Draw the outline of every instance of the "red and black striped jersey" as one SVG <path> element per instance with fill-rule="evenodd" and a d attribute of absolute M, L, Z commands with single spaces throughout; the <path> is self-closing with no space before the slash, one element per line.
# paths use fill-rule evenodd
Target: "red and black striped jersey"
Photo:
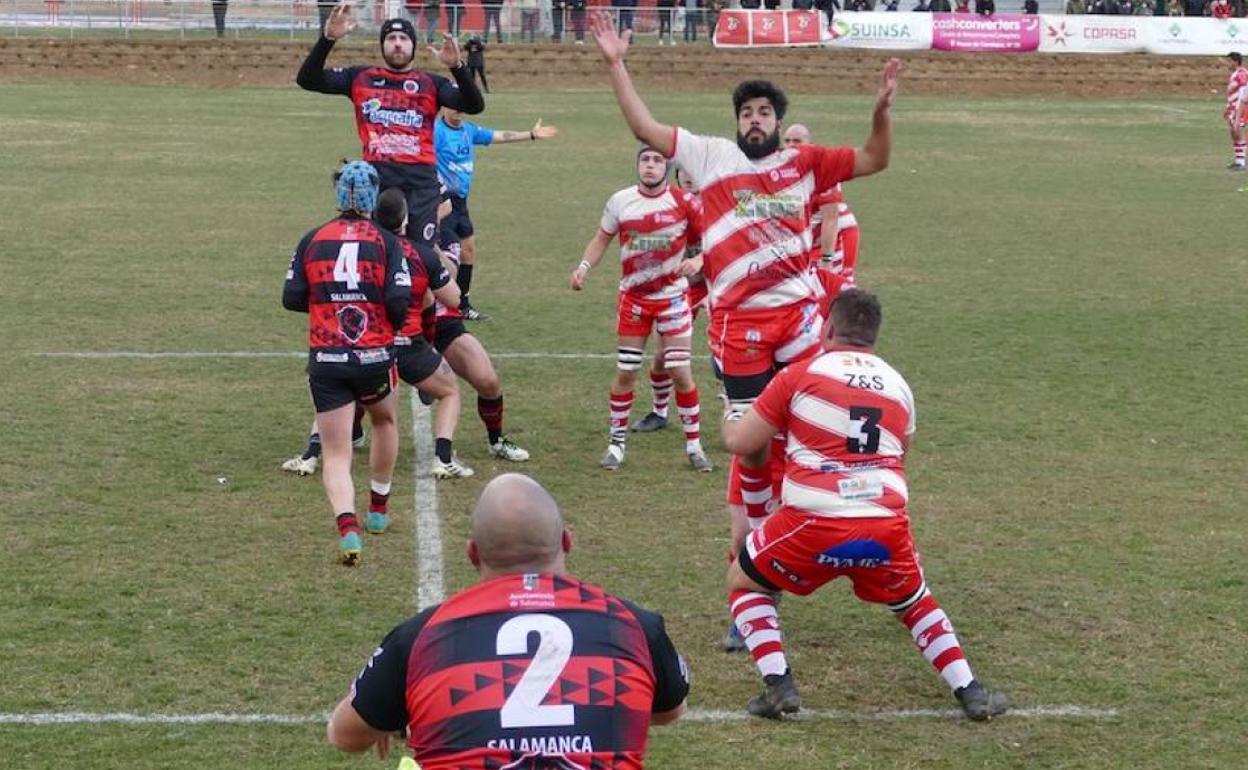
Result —
<path fill-rule="evenodd" d="M 410 302 L 411 279 L 404 253 L 396 237 L 367 219 L 351 215 L 344 215 L 310 231 L 302 240 L 292 256 L 283 291 L 283 304 L 286 309 L 309 313 L 309 347 L 317 353 L 336 354 L 387 347 L 393 343 L 395 330 L 403 325 Z"/>
<path fill-rule="evenodd" d="M 387 732 L 407 728 L 409 748 L 424 770 L 500 770 L 504 768 L 582 768 L 596 770 L 631 770 L 642 767 L 651 714 L 678 708 L 688 693 L 687 671 L 665 631 L 661 617 L 569 576 L 515 574 L 480 583 L 402 624 L 387 636 L 355 681 L 351 705 L 370 726 Z"/>
<path fill-rule="evenodd" d="M 400 336 L 413 339 L 423 336 L 423 312 L 417 312 L 422 306 L 426 291 L 440 289 L 448 284 L 451 279 L 450 274 L 433 251 L 432 247 L 426 244 L 418 244 L 405 237 L 400 236 L 399 241 L 403 250 L 411 275 L 411 309 L 404 324 L 399 332 Z"/>

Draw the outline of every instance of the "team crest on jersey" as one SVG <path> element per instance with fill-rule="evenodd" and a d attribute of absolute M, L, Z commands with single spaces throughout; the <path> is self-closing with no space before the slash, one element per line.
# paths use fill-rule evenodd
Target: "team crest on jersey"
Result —
<path fill-rule="evenodd" d="M 525 755 L 510 763 L 501 766 L 499 770 L 586 770 L 585 766 L 575 762 L 562 755 L 533 752 Z"/>
<path fill-rule="evenodd" d="M 403 90 L 409 94 L 416 94 L 419 90 L 419 83 L 415 80 L 405 80 L 403 83 Z"/>
<path fill-rule="evenodd" d="M 368 325 L 368 315 L 356 305 L 347 305 L 337 311 L 337 315 L 340 331 L 345 338 L 352 343 L 358 343 L 367 331 Z"/>

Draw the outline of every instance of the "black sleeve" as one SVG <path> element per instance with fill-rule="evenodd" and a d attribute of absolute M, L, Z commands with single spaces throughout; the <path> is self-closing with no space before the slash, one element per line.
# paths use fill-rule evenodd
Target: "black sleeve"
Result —
<path fill-rule="evenodd" d="M 383 300 L 388 318 L 396 331 L 404 325 L 411 300 L 411 278 L 404 252 L 396 237 L 382 230 L 386 253 L 386 277 Z"/>
<path fill-rule="evenodd" d="M 690 687 L 689 671 L 686 663 L 676 650 L 672 641 L 666 632 L 663 617 L 659 614 L 645 610 L 629 602 L 625 602 L 643 627 L 650 652 L 656 681 L 652 713 L 669 711 L 678 707 L 687 697 Z"/>
<path fill-rule="evenodd" d="M 349 95 L 351 83 L 359 68 L 338 68 L 325 70 L 326 61 L 335 41 L 321 35 L 302 64 L 296 78 L 296 83 L 305 90 L 329 94 Z"/>
<path fill-rule="evenodd" d="M 392 630 L 370 657 L 352 685 L 351 707 L 374 729 L 387 732 L 398 732 L 407 726 L 409 716 L 406 709 L 406 685 L 408 660 L 415 640 L 437 607 L 425 610 Z"/>
<path fill-rule="evenodd" d="M 300 242 L 292 255 L 289 267 L 285 277 L 282 295 L 282 304 L 285 309 L 296 312 L 308 312 L 309 304 L 309 287 L 304 266 L 304 253 L 308 247 L 316 230 L 306 234 Z"/>
<path fill-rule="evenodd" d="M 434 291 L 447 285 L 451 279 L 450 274 L 436 254 L 431 246 L 422 242 L 414 244 L 426 274 L 429 279 L 429 288 Z"/>
<path fill-rule="evenodd" d="M 451 68 L 451 73 L 454 78 L 454 82 L 433 74 L 436 83 L 439 106 L 443 106 L 472 115 L 480 114 L 485 108 L 484 99 L 469 68 L 465 66 Z"/>

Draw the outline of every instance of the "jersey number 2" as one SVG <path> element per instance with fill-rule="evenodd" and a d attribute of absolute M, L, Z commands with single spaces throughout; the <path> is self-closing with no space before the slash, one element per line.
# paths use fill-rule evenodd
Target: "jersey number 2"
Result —
<path fill-rule="evenodd" d="M 346 242 L 341 245 L 333 271 L 333 280 L 340 282 L 345 282 L 348 289 L 358 289 L 360 276 L 358 270 L 359 242 Z"/>
<path fill-rule="evenodd" d="M 510 619 L 499 628 L 496 641 L 496 655 L 527 654 L 529 633 L 536 632 L 539 636 L 538 647 L 532 661 L 501 708 L 500 719 L 502 728 L 567 726 L 575 724 L 574 706 L 570 704 L 554 705 L 542 705 L 542 701 L 558 679 L 571 657 L 573 644 L 573 634 L 569 625 L 555 616 L 544 614 L 524 614 Z"/>

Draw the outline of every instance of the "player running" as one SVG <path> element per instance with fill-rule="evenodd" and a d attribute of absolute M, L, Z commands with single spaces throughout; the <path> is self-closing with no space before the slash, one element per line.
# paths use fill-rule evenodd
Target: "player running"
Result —
<path fill-rule="evenodd" d="M 414 69 L 417 35 L 410 21 L 398 18 L 385 21 L 379 29 L 384 65 L 325 69 L 326 60 L 335 43 L 356 28 L 349 1 L 335 6 L 324 26 L 323 32 L 303 63 L 295 81 L 306 90 L 347 96 L 353 102 L 357 131 L 363 147 L 363 159 L 375 165 L 384 190 L 395 186 L 404 192 L 409 212 L 408 236 L 431 245 L 436 231 L 436 210 L 440 200 L 434 149 L 434 122 L 439 108 L 445 106 L 474 115 L 484 110 L 484 101 L 467 68 L 461 64 L 458 43 L 446 33 L 440 49 L 429 48 L 449 70 L 454 80 Z"/>
<path fill-rule="evenodd" d="M 832 301 L 842 290 L 853 286 L 860 239 L 859 227 L 856 218 L 845 200 L 841 184 L 817 196 L 814 202 L 815 209 L 811 217 L 811 270 L 824 295 L 821 301 L 821 314 L 825 316 Z M 784 145 L 790 149 L 813 143 L 809 128 L 802 124 L 794 123 L 784 132 Z"/>
<path fill-rule="evenodd" d="M 1233 171 L 1241 171 L 1245 169 L 1247 143 L 1245 137 L 1245 128 L 1248 124 L 1248 70 L 1243 65 L 1243 56 L 1237 52 L 1230 52 L 1223 60 L 1230 72 L 1227 89 L 1227 103 L 1224 112 L 1224 118 L 1229 126 L 1234 156 L 1227 168 Z"/>
<path fill-rule="evenodd" d="M 878 300 L 867 292 L 850 288 L 834 300 L 821 355 L 782 370 L 745 414 L 730 414 L 722 429 L 725 444 L 732 453 L 746 455 L 767 446 L 778 431 L 788 432 L 781 508 L 752 533 L 728 573 L 729 602 L 735 621 L 764 679 L 765 691 L 746 707 L 752 715 L 774 718 L 800 709 L 800 698 L 784 653 L 774 596 L 783 591 L 804 596 L 842 575 L 849 578 L 859 599 L 887 606 L 909 631 L 920 651 L 951 688 L 967 717 L 982 721 L 1007 710 L 1005 695 L 987 690 L 976 680 L 949 620 L 927 588 L 909 526 L 904 459 L 916 426 L 912 391 L 899 373 L 873 352 L 882 317 Z"/>
<path fill-rule="evenodd" d="M 710 287 L 710 344 L 732 411 L 744 411 L 780 367 L 813 355 L 818 348 L 820 327 L 816 291 L 808 275 L 810 243 L 808 226 L 813 196 L 841 182 L 879 172 L 888 166 L 891 145 L 891 107 L 901 63 L 893 58 L 885 66 L 869 138 L 862 148 L 809 146 L 780 150 L 780 124 L 788 104 L 782 90 L 765 80 L 740 83 L 733 96 L 737 125 L 737 141 L 697 135 L 656 121 L 634 87 L 624 63 L 632 32 L 619 35 L 608 13 L 594 16 L 593 32 L 624 118 L 638 139 L 677 161 L 700 191 L 703 207 L 703 272 Z M 753 527 L 765 518 L 772 484 L 766 469 L 769 453 L 767 448 L 743 458 L 730 475 L 730 488 L 737 485 Z"/>
<path fill-rule="evenodd" d="M 379 175 L 368 162 L 356 161 L 345 164 L 335 176 L 339 216 L 306 234 L 294 252 L 283 289 L 282 302 L 285 309 L 309 313 L 309 347 L 308 380 L 323 445 L 323 482 L 338 525 L 340 560 L 349 567 L 357 564 L 362 548 L 351 474 L 351 427 L 357 402 L 367 409 L 374 427 L 370 452 L 371 496 L 365 527 L 370 532 L 383 532 L 388 522 L 386 511 L 398 446 L 394 390 L 394 358 L 392 352 L 395 330 L 403 325 L 410 302 L 410 274 L 398 240 L 368 219 L 378 199 Z"/>
<path fill-rule="evenodd" d="M 553 139 L 559 133 L 555 126 L 543 126 L 540 118 L 530 131 L 513 131 L 484 128 L 464 119 L 464 112 L 448 108 L 443 110 L 435 125 L 434 135 L 438 174 L 450 192 L 451 214 L 439 224 L 443 232 L 450 231 L 461 244 L 461 259 L 456 280 L 462 295 L 460 309 L 466 321 L 489 320 L 490 316 L 472 306 L 469 295 L 476 258 L 475 230 L 469 214 L 468 199 L 475 169 L 475 147 Z"/>
<path fill-rule="evenodd" d="M 606 203 L 598 231 L 586 246 L 582 259 L 569 278 L 572 290 L 581 290 L 591 269 L 598 264 L 613 239 L 619 237 L 621 269 L 617 307 L 618 360 L 616 376 L 610 391 L 610 442 L 599 464 L 605 470 L 618 470 L 623 463 L 637 370 L 641 368 L 645 344 L 652 330 L 658 332 L 664 371 L 670 371 L 675 387 L 677 405 L 685 435 L 685 451 L 691 467 L 702 473 L 714 469 L 700 442 L 699 395 L 691 373 L 692 318 L 686 296 L 686 275 L 697 269 L 684 259 L 687 240 L 699 237 L 700 207 L 695 197 L 667 183 L 668 162 L 663 153 L 644 145 L 637 154 L 638 184 L 616 192 Z"/>

